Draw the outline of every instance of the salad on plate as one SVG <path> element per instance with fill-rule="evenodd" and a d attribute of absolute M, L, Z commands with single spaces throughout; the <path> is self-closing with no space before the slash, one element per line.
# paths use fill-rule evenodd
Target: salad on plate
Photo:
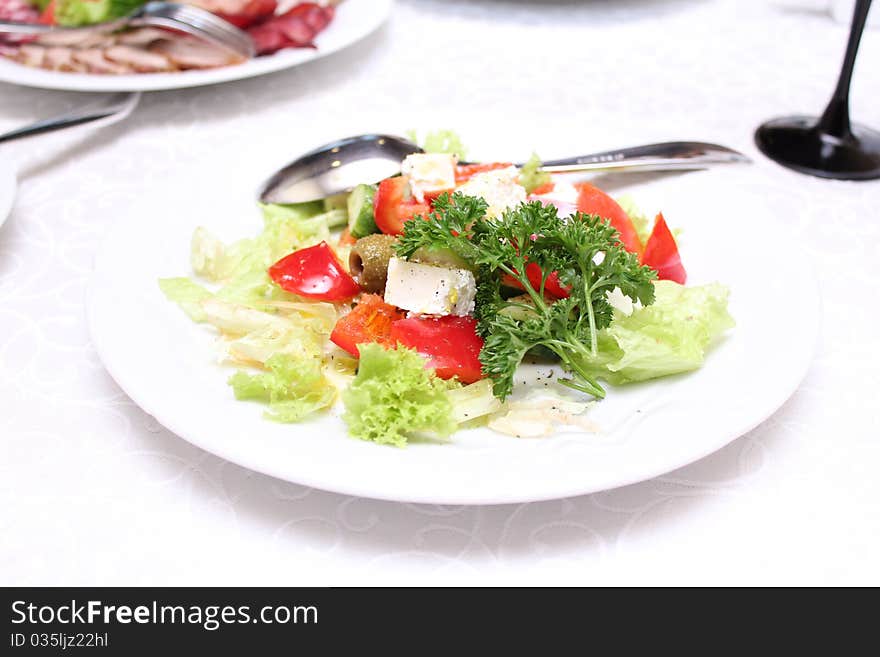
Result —
<path fill-rule="evenodd" d="M 218 331 L 220 360 L 234 370 L 227 379 L 234 398 L 263 405 L 267 420 L 298 423 L 323 412 L 338 414 L 353 437 L 401 447 L 412 441 L 444 441 L 460 429 L 485 425 L 501 434 L 525 437 L 597 430 L 588 412 L 611 388 L 699 369 L 713 343 L 735 324 L 727 310 L 729 290 L 720 283 L 689 286 L 675 235 L 661 213 L 651 221 L 630 198 L 615 199 L 588 182 L 571 182 L 543 171 L 537 155 L 520 168 L 505 163 L 461 164 L 465 149 L 453 134 L 440 132 L 427 135 L 424 154 L 409 155 L 401 164 L 401 175 L 359 185 L 349 193 L 308 204 L 261 205 L 264 227 L 259 235 L 226 245 L 201 226 L 192 236 L 191 263 L 195 276 L 160 279 L 161 290 L 193 320 Z"/>
<path fill-rule="evenodd" d="M 171 72 L 222 67 L 242 63 L 240 56 L 218 46 L 177 31 L 155 27 L 135 27 L 107 34 L 55 32 L 36 36 L 0 35 L 0 55 L 27 66 L 55 71 L 110 75 Z M 211 12 L 247 32 L 253 41 L 258 56 L 268 55 L 287 48 L 314 48 L 314 39 L 334 18 L 335 2 L 321 4 L 313 2 L 286 3 L 275 0 L 185 0 L 189 4 Z M 121 18 L 145 4 L 148 0 L 0 0 L 0 20 L 74 27 L 91 25 Z"/>

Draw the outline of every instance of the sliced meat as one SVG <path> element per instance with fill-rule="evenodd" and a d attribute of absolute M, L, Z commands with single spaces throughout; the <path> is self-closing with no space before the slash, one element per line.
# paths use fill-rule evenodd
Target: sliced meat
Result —
<path fill-rule="evenodd" d="M 41 67 L 44 61 L 46 49 L 40 45 L 30 44 L 22 44 L 18 49 L 15 59 L 26 66 Z"/>
<path fill-rule="evenodd" d="M 168 32 L 158 28 L 148 27 L 143 27 L 120 33 L 116 35 L 116 39 L 119 44 L 135 46 L 147 46 L 152 43 L 168 36 Z"/>
<path fill-rule="evenodd" d="M 36 39 L 37 43 L 48 46 L 53 46 L 83 48 L 94 48 L 113 43 L 113 37 L 94 33 L 81 33 L 75 32 L 69 33 L 60 31 L 52 33 L 42 34 Z"/>
<path fill-rule="evenodd" d="M 203 69 L 220 67 L 237 63 L 243 60 L 233 53 L 195 38 L 186 36 L 176 36 L 156 42 L 150 46 L 150 51 L 163 55 L 180 68 L 187 69 Z"/>
<path fill-rule="evenodd" d="M 52 47 L 46 48 L 45 57 L 43 64 L 45 68 L 61 71 L 74 71 L 76 68 L 73 58 L 73 49 L 66 47 L 57 47 Z"/>
<path fill-rule="evenodd" d="M 160 72 L 169 71 L 175 68 L 167 57 L 161 54 L 143 49 L 125 45 L 118 45 L 105 49 L 104 54 L 107 60 L 132 68 L 135 72 Z"/>
<path fill-rule="evenodd" d="M 74 49 L 73 54 L 74 60 L 86 66 L 89 72 L 99 74 L 124 74 L 135 72 L 130 67 L 111 61 L 105 58 L 103 50 L 98 48 Z"/>
<path fill-rule="evenodd" d="M 283 14 L 271 17 L 247 30 L 254 42 L 258 54 L 268 54 L 287 47 L 314 47 L 313 40 L 331 21 L 334 15 L 334 8 L 321 6 L 311 2 L 305 2 L 297 5 Z"/>

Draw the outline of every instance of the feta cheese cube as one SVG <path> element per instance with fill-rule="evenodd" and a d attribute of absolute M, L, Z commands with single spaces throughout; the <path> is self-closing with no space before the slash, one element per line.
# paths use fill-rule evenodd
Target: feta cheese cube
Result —
<path fill-rule="evenodd" d="M 524 188 L 516 182 L 519 174 L 517 167 L 512 166 L 508 168 L 478 173 L 454 191 L 470 196 L 482 198 L 488 203 L 487 216 L 494 218 L 500 216 L 507 209 L 515 207 L 526 201 L 527 194 Z"/>
<path fill-rule="evenodd" d="M 448 154 L 420 154 L 407 155 L 401 166 L 401 172 L 408 177 L 411 191 L 418 202 L 422 203 L 426 193 L 452 190 L 455 186 L 455 156 Z"/>
<path fill-rule="evenodd" d="M 464 269 L 451 269 L 407 261 L 393 256 L 389 261 L 387 279 L 384 298 L 386 302 L 416 314 L 465 316 L 473 311 L 476 291 L 476 285 L 473 273 Z"/>

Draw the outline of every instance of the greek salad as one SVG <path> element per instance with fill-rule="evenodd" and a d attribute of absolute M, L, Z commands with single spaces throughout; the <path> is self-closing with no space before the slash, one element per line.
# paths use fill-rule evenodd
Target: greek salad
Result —
<path fill-rule="evenodd" d="M 313 203 L 261 206 L 265 227 L 259 236 L 225 245 L 202 226 L 194 230 L 190 261 L 197 278 L 162 278 L 160 289 L 195 321 L 215 327 L 224 361 L 237 369 L 227 380 L 236 399 L 264 404 L 266 418 L 279 422 L 298 422 L 334 407 L 354 437 L 402 447 L 412 440 L 443 440 L 459 429 L 482 425 L 515 436 L 549 435 L 560 429 L 592 430 L 588 407 L 605 397 L 607 388 L 699 369 L 707 351 L 734 323 L 728 311 L 728 289 L 719 283 L 689 287 L 675 236 L 661 213 L 649 220 L 628 197 L 615 199 L 588 182 L 570 182 L 543 172 L 537 155 L 520 169 L 507 163 L 461 164 L 464 148 L 454 135 L 434 133 L 425 141 L 426 153 L 409 155 L 401 164 L 401 175 L 357 186 L 351 193 Z"/>

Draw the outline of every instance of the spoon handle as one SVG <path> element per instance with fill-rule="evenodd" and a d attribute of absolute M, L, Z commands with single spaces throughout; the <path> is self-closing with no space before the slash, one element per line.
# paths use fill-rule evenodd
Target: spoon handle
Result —
<path fill-rule="evenodd" d="M 691 170 L 707 168 L 715 165 L 750 162 L 749 158 L 741 153 L 719 145 L 699 142 L 665 142 L 660 143 L 608 151 L 571 158 L 547 161 L 542 166 L 542 170 L 552 173 L 566 173 L 621 170 L 628 171 L 650 171 Z"/>

